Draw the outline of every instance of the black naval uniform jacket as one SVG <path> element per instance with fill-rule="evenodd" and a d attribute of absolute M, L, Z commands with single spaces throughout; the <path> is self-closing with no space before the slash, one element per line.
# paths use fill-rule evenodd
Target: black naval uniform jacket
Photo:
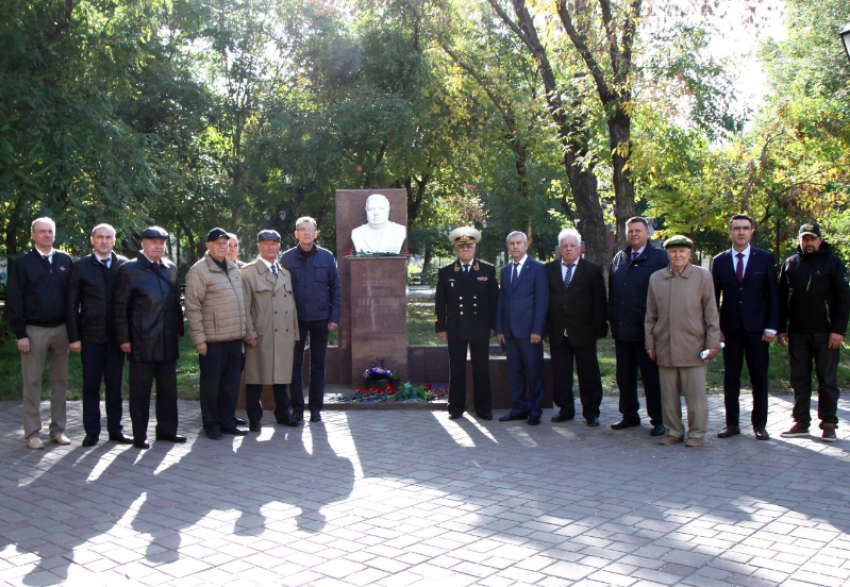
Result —
<path fill-rule="evenodd" d="M 494 266 L 477 259 L 473 259 L 468 275 L 463 271 L 461 262 L 457 260 L 439 270 L 435 303 L 435 332 L 447 332 L 450 340 L 472 340 L 489 339 L 491 331 L 495 329 L 498 294 L 498 282 Z"/>

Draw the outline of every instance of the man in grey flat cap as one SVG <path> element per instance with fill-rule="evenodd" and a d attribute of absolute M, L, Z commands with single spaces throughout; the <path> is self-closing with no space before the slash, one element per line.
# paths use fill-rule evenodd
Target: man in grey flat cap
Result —
<path fill-rule="evenodd" d="M 454 246 L 458 256 L 457 260 L 439 270 L 435 304 L 435 328 L 437 337 L 448 343 L 450 366 L 450 377 L 448 411 L 450 419 L 457 419 L 463 415 L 466 405 L 466 379 L 467 349 L 470 353 L 473 375 L 474 404 L 477 417 L 484 420 L 491 420 L 491 395 L 489 371 L 489 341 L 495 334 L 495 324 L 499 290 L 495 267 L 475 258 L 476 245 L 481 239 L 481 232 L 471 227 L 460 227 L 450 233 L 449 240 Z"/>
<path fill-rule="evenodd" d="M 177 434 L 177 386 L 176 367 L 178 356 L 178 338 L 184 334 L 183 316 L 177 288 L 178 270 L 175 265 L 163 257 L 168 233 L 160 227 L 149 227 L 141 233 L 142 250 L 137 258 L 122 265 L 118 270 L 114 294 L 114 307 L 116 338 L 123 352 L 129 355 L 129 403 L 135 448 L 148 449 L 147 436 L 152 385 L 155 379 L 157 388 L 156 417 L 156 440 L 183 443 L 187 438 Z"/>

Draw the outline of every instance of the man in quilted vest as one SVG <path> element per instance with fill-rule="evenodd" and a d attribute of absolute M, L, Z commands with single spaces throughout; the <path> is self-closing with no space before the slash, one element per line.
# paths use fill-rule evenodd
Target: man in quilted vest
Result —
<path fill-rule="evenodd" d="M 200 261 L 194 265 L 187 275 L 184 307 L 190 335 L 199 355 L 200 377 L 200 401 L 204 431 L 210 439 L 219 440 L 223 434 L 246 435 L 246 431 L 238 428 L 235 418 L 242 366 L 242 340 L 246 332 L 246 314 L 240 270 L 227 258 L 229 234 L 221 228 L 214 228 L 208 233 L 206 246 L 208 250 Z"/>

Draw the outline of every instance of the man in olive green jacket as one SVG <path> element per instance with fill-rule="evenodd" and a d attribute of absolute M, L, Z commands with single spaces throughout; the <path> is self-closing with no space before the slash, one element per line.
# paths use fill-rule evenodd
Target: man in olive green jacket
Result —
<path fill-rule="evenodd" d="M 707 431 L 709 415 L 706 388 L 707 360 L 716 353 L 720 346 L 719 320 L 712 275 L 706 270 L 688 263 L 694 243 L 685 236 L 677 235 L 664 242 L 670 264 L 667 268 L 655 272 L 650 278 L 645 323 L 645 345 L 650 358 L 658 362 L 661 388 L 663 422 L 669 433 L 660 443 L 668 446 L 683 441 L 685 432 L 682 420 L 680 393 L 685 397 L 688 414 L 688 447 L 699 447 Z"/>
<path fill-rule="evenodd" d="M 201 260 L 193 266 L 187 275 L 184 307 L 190 335 L 199 355 L 200 375 L 200 401 L 204 430 L 209 438 L 217 440 L 222 438 L 222 434 L 246 435 L 246 431 L 237 428 L 235 413 L 239 390 L 242 359 L 242 341 L 246 332 L 247 318 L 243 296 L 242 280 L 239 269 L 227 257 L 229 235 L 222 228 L 214 228 L 207 235 L 207 252 Z"/>

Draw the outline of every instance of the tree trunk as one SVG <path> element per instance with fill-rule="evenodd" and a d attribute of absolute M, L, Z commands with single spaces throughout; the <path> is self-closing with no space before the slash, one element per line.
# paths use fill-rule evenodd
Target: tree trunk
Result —
<path fill-rule="evenodd" d="M 176 213 L 176 219 L 186 234 L 189 244 L 189 250 L 187 256 L 190 265 L 194 265 L 197 259 L 197 251 L 194 234 L 179 213 Z"/>
<path fill-rule="evenodd" d="M 635 203 L 634 184 L 628 167 L 631 147 L 630 133 L 631 119 L 617 106 L 614 114 L 608 118 L 609 138 L 609 143 L 612 150 L 613 174 L 613 184 L 615 193 L 617 249 L 625 249 L 627 245 L 625 224 L 627 220 L 635 215 Z"/>

